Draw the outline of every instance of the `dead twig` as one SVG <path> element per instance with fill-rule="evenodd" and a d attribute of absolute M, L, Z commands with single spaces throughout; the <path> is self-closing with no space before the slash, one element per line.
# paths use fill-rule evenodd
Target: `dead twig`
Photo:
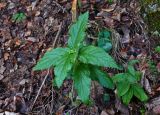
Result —
<path fill-rule="evenodd" d="M 39 95 L 44 84 L 49 74 L 49 68 L 47 72 L 47 73 L 39 89 L 37 94 L 31 107 L 30 109 L 31 111 L 35 103 L 36 102 Z"/>
<path fill-rule="evenodd" d="M 39 1 L 40 0 L 35 0 L 37 1 L 32 2 L 32 9 L 33 11 L 35 7 Z"/>
<path fill-rule="evenodd" d="M 62 29 L 62 21 L 59 26 L 59 29 L 54 40 L 53 44 L 52 45 L 54 49 L 55 45 L 55 44 L 59 36 Z"/>
<path fill-rule="evenodd" d="M 39 95 L 44 84 L 49 74 L 49 68 L 48 71 L 39 89 L 37 94 L 31 107 L 30 109 L 31 111 L 35 103 L 36 102 Z M 62 27 L 62 21 L 59 27 L 59 29 L 57 33 L 52 46 L 54 47 L 52 48 L 54 48 L 57 40 L 60 34 Z"/>
<path fill-rule="evenodd" d="M 63 13 L 66 12 L 67 12 L 66 9 L 57 2 L 56 1 L 52 1 L 54 4 L 62 9 Z"/>

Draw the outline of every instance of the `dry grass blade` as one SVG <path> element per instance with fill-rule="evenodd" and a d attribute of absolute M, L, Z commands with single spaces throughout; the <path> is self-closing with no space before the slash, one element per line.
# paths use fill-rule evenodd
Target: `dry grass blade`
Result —
<path fill-rule="evenodd" d="M 72 22 L 75 22 L 76 21 L 77 13 L 77 0 L 73 0 L 72 7 Z"/>

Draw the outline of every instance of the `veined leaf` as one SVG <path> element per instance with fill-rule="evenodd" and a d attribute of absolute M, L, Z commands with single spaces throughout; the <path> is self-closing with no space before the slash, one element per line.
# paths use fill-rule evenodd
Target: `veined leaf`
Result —
<path fill-rule="evenodd" d="M 137 80 L 136 76 L 131 76 L 133 75 L 128 74 L 127 79 L 130 84 L 137 83 Z"/>
<path fill-rule="evenodd" d="M 112 80 L 107 73 L 104 72 L 97 67 L 94 67 L 94 66 L 90 68 L 91 75 L 89 76 L 92 78 L 94 78 L 92 79 L 97 81 L 104 87 L 112 89 L 114 88 L 114 85 Z"/>
<path fill-rule="evenodd" d="M 122 97 L 123 103 L 127 105 L 128 105 L 133 96 L 133 91 L 131 87 L 127 92 L 128 93 L 125 93 Z"/>
<path fill-rule="evenodd" d="M 120 74 L 116 74 L 116 75 L 112 77 L 112 80 L 116 83 L 117 82 L 121 82 L 126 80 L 126 73 L 118 73 Z"/>
<path fill-rule="evenodd" d="M 54 69 L 55 77 L 56 84 L 59 88 L 61 86 L 64 80 L 67 76 L 69 71 L 71 70 L 72 66 L 73 65 L 72 60 L 75 56 L 74 54 L 67 53 L 61 57 L 58 61 L 57 64 Z"/>
<path fill-rule="evenodd" d="M 102 49 L 101 48 L 90 45 L 91 46 L 87 46 L 80 49 L 80 51 L 79 60 L 84 63 L 88 63 L 94 65 L 108 67 L 115 68 L 119 69 L 119 68 L 116 63 L 110 55 L 108 54 Z"/>
<path fill-rule="evenodd" d="M 69 35 L 68 46 L 71 48 L 78 48 L 81 42 L 84 40 L 85 36 L 85 31 L 87 27 L 88 20 L 89 14 L 88 12 L 85 13 L 79 16 L 78 21 L 74 24 L 72 25 L 69 31 Z"/>
<path fill-rule="evenodd" d="M 52 49 L 52 50 L 45 53 L 43 57 L 39 60 L 37 64 L 33 69 L 34 70 L 41 70 L 50 68 L 51 66 L 55 66 L 58 62 L 59 59 L 67 53 L 68 53 L 69 49 L 70 48 L 55 48 L 57 49 Z"/>
<path fill-rule="evenodd" d="M 134 95 L 140 100 L 143 101 L 147 101 L 148 99 L 148 97 L 141 86 L 138 84 L 134 84 L 130 87 L 132 87 Z"/>
<path fill-rule="evenodd" d="M 121 82 L 117 83 L 117 88 L 118 96 L 124 96 L 122 95 L 126 94 L 130 87 L 130 85 L 126 80 L 125 82 Z"/>
<path fill-rule="evenodd" d="M 111 50 L 112 46 L 111 39 L 110 41 L 111 36 L 109 31 L 104 29 L 105 30 L 100 31 L 99 35 L 97 36 L 99 37 L 98 42 L 98 47 L 102 48 L 107 52 Z"/>
<path fill-rule="evenodd" d="M 134 65 L 137 63 L 139 63 L 139 60 L 138 60 L 134 59 L 136 60 L 130 60 L 128 63 L 128 64 L 133 66 Z"/>
<path fill-rule="evenodd" d="M 142 73 L 140 71 L 136 71 L 135 76 L 138 82 L 139 81 L 141 80 Z"/>
<path fill-rule="evenodd" d="M 128 65 L 128 72 L 133 76 L 135 76 L 136 72 L 133 66 L 132 65 Z"/>
<path fill-rule="evenodd" d="M 78 95 L 84 103 L 88 104 L 89 100 L 90 88 L 91 83 L 91 79 L 89 78 L 90 74 L 89 68 L 83 64 L 84 65 L 78 65 L 74 74 L 74 86 L 78 93 Z"/>
<path fill-rule="evenodd" d="M 159 53 L 160 53 L 160 46 L 157 46 L 155 49 L 156 52 Z"/>

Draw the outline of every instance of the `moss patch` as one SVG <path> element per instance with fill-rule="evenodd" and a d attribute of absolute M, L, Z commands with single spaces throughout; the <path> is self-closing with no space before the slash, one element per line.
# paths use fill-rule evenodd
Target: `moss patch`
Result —
<path fill-rule="evenodd" d="M 160 32 L 160 11 L 156 11 L 158 12 L 155 12 L 147 14 L 147 19 L 149 31 L 155 32 L 156 31 Z"/>

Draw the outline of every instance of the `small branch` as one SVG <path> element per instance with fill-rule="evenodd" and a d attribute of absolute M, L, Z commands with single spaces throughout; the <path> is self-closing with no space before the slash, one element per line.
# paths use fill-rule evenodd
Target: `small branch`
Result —
<path fill-rule="evenodd" d="M 31 111 L 35 103 L 36 102 L 39 95 L 44 84 L 49 74 L 49 68 L 48 71 L 40 87 L 37 94 L 35 99 L 30 109 Z"/>
<path fill-rule="evenodd" d="M 35 0 L 37 1 L 32 2 L 32 11 L 33 11 L 35 7 L 39 1 L 40 0 Z"/>
<path fill-rule="evenodd" d="M 52 43 L 53 48 L 54 48 L 57 40 L 59 36 L 62 29 L 62 21 L 59 26 L 59 29 L 54 40 L 53 45 Z"/>
<path fill-rule="evenodd" d="M 63 13 L 66 12 L 66 9 L 57 2 L 56 1 L 52 1 L 52 2 L 63 10 Z"/>
<path fill-rule="evenodd" d="M 39 89 L 35 99 L 30 109 L 31 111 L 35 103 L 36 102 L 39 95 L 44 84 L 46 80 L 48 75 L 49 75 L 49 68 L 48 71 Z M 57 40 L 60 34 L 62 27 L 62 21 L 59 27 L 59 29 L 57 33 L 52 46 L 54 47 L 52 48 L 54 48 Z"/>

